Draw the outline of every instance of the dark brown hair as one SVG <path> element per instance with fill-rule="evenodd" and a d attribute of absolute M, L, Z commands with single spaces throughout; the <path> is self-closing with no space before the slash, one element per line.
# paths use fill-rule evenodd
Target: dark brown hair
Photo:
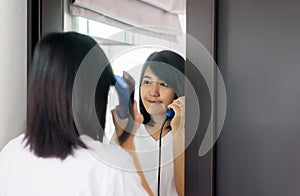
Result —
<path fill-rule="evenodd" d="M 75 125 L 72 110 L 72 91 L 76 73 L 82 61 L 87 54 L 97 43 L 91 37 L 74 32 L 67 32 L 65 33 L 52 33 L 44 37 L 38 44 L 35 49 L 29 77 L 28 100 L 27 125 L 25 136 L 26 145 L 29 145 L 30 149 L 39 157 L 54 157 L 64 159 L 73 153 L 73 149 L 79 147 L 86 148 L 85 144 L 80 140 L 78 131 Z M 106 105 L 102 110 L 105 116 Z M 112 82 L 108 82 L 104 85 L 107 85 Z M 103 97 L 107 97 L 104 92 Z M 113 78 L 113 74 L 109 77 Z"/>
<path fill-rule="evenodd" d="M 168 50 L 163 50 L 158 52 L 152 52 L 146 60 L 141 71 L 140 83 L 143 80 L 145 69 L 149 66 L 151 69 L 160 79 L 165 81 L 174 91 L 176 100 L 179 97 L 184 95 L 184 80 L 185 66 L 185 62 L 184 58 L 175 52 Z M 144 120 L 143 124 L 146 124 L 150 122 L 151 118 L 150 114 L 146 110 L 141 99 L 141 96 L 139 96 L 139 100 L 140 112 L 144 116 Z"/>

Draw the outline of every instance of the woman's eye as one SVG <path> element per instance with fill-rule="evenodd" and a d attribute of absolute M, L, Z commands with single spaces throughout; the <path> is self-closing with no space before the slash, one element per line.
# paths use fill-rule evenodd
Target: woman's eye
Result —
<path fill-rule="evenodd" d="M 150 81 L 145 79 L 145 81 L 144 79 L 142 83 L 145 84 L 151 84 L 151 82 Z"/>
<path fill-rule="evenodd" d="M 161 86 L 165 87 L 169 87 L 169 85 L 167 83 L 163 82 L 161 82 L 160 85 Z"/>

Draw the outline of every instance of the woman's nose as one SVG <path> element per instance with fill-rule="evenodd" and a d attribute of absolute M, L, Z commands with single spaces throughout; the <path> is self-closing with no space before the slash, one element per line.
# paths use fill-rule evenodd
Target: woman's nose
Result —
<path fill-rule="evenodd" d="M 157 83 L 153 83 L 150 88 L 149 91 L 150 89 L 150 96 L 157 97 L 159 96 L 159 85 Z"/>

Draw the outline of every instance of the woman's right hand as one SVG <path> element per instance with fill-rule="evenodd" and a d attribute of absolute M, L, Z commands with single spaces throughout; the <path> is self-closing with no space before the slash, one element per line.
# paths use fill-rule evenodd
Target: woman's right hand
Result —
<path fill-rule="evenodd" d="M 123 119 L 120 118 L 118 114 L 116 109 L 112 110 L 113 122 L 115 126 L 115 130 L 118 137 L 122 135 L 124 132 L 125 131 L 126 131 L 131 134 L 130 135 L 128 139 L 125 141 L 132 139 L 140 125 L 141 125 L 144 119 L 142 114 L 140 113 L 139 112 L 137 108 L 137 103 L 138 102 L 134 101 L 133 106 L 133 117 L 130 116 L 130 117 Z M 134 121 L 133 123 L 132 130 L 125 130 L 129 122 L 129 120 L 133 120 Z"/>

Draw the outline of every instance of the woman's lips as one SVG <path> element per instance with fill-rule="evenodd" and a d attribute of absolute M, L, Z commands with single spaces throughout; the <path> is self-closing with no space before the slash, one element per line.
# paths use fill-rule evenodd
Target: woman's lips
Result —
<path fill-rule="evenodd" d="M 155 101 L 147 100 L 150 104 L 159 104 L 160 102 L 159 101 Z"/>

